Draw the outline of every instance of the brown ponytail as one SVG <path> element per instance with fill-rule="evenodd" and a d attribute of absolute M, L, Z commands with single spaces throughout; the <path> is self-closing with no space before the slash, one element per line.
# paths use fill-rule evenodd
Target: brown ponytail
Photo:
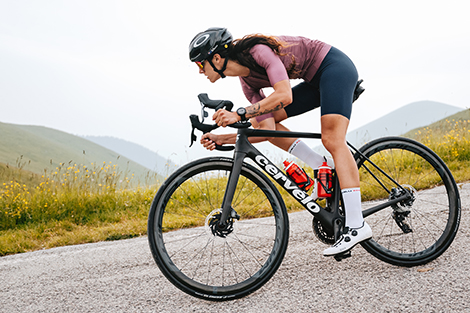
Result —
<path fill-rule="evenodd" d="M 265 69 L 260 66 L 254 59 L 250 53 L 251 48 L 258 44 L 264 44 L 271 48 L 277 55 L 282 56 L 286 55 L 281 52 L 282 48 L 288 47 L 288 44 L 280 41 L 275 37 L 258 34 L 246 35 L 241 39 L 237 39 L 232 42 L 225 56 L 222 57 L 228 57 L 228 59 L 236 61 L 240 64 L 247 67 L 252 70 L 261 74 L 266 74 Z M 292 54 L 292 62 L 287 70 L 289 77 L 293 77 L 299 72 L 295 69 L 296 63 L 295 58 Z"/>

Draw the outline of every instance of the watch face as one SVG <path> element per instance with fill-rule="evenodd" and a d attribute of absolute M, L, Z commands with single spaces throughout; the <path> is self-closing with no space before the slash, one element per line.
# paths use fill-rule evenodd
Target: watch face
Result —
<path fill-rule="evenodd" d="M 237 114 L 242 115 L 246 114 L 246 109 L 244 108 L 238 108 L 237 110 Z"/>

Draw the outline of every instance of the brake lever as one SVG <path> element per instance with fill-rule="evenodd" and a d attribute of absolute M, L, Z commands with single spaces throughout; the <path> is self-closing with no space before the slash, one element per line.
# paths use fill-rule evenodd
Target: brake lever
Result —
<path fill-rule="evenodd" d="M 198 115 L 193 114 L 191 116 L 190 114 L 190 119 L 192 127 L 191 137 L 191 141 L 190 148 L 196 139 L 197 141 L 197 136 L 195 135 L 194 130 L 196 129 L 200 130 L 204 134 L 212 131 L 213 130 L 218 128 L 219 126 L 215 124 L 212 125 L 200 123 Z"/>
<path fill-rule="evenodd" d="M 196 128 L 193 125 L 191 135 L 191 142 L 189 147 L 191 147 L 193 144 L 197 139 L 197 137 L 194 132 Z"/>
<path fill-rule="evenodd" d="M 210 125 L 201 123 L 198 116 L 193 114 L 194 115 L 190 115 L 190 119 L 192 127 L 191 138 L 191 142 L 189 147 L 191 147 L 193 144 L 197 139 L 197 137 L 194 132 L 196 128 L 197 129 L 204 133 L 204 134 L 210 132 L 215 129 L 219 127 L 217 124 Z M 225 146 L 217 145 L 216 143 L 216 150 L 225 151 L 230 151 L 234 149 L 234 146 Z"/>

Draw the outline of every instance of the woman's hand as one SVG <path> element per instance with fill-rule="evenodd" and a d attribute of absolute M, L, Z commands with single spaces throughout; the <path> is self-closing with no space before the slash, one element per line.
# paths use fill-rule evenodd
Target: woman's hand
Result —
<path fill-rule="evenodd" d="M 226 127 L 226 126 L 240 121 L 241 119 L 239 115 L 235 112 L 231 112 L 224 109 L 220 109 L 213 115 L 213 119 L 218 126 Z"/>
<path fill-rule="evenodd" d="M 216 144 L 218 145 L 222 145 L 222 143 L 219 138 L 220 136 L 215 134 L 209 133 L 207 133 L 203 135 L 200 142 L 207 150 L 213 150 L 216 148 Z"/>

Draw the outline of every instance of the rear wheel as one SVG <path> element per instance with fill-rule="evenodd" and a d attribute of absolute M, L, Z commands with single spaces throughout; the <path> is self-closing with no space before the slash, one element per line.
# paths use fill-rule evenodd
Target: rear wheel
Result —
<path fill-rule="evenodd" d="M 210 300 L 228 300 L 242 297 L 258 289 L 269 280 L 279 267 L 286 251 L 289 231 L 288 218 L 284 203 L 278 191 L 267 177 L 251 165 L 244 163 L 233 200 L 233 214 L 226 226 L 222 228 L 218 226 L 225 189 L 233 164 L 232 159 L 222 158 L 208 158 L 195 161 L 181 168 L 167 179 L 156 195 L 150 211 L 148 223 L 148 235 L 150 247 L 154 258 L 164 275 L 177 287 L 190 295 Z"/>
<path fill-rule="evenodd" d="M 369 208 L 407 194 L 411 195 L 408 200 L 403 201 L 365 217 L 366 222 L 371 226 L 373 233 L 372 239 L 361 243 L 364 248 L 379 259 L 392 264 L 402 266 L 414 266 L 424 264 L 433 260 L 442 254 L 449 246 L 455 237 L 460 222 L 460 199 L 456 184 L 451 173 L 445 164 L 435 153 L 425 146 L 413 140 L 400 137 L 386 137 L 371 142 L 360 149 L 362 153 L 385 172 L 402 187 L 397 185 L 357 153 L 355 157 L 360 173 L 362 199 L 364 213 Z"/>

